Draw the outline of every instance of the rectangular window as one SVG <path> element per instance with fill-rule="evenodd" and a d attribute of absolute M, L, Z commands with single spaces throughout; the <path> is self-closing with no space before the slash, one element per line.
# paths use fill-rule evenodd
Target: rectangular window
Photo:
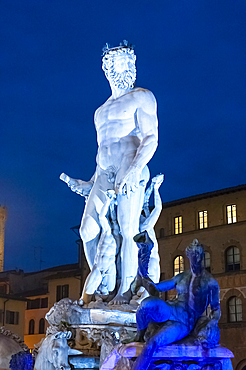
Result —
<path fill-rule="evenodd" d="M 56 300 L 57 302 L 62 299 L 64 298 L 68 298 L 69 296 L 69 285 L 67 284 L 65 285 L 58 285 L 57 287 Z"/>
<path fill-rule="evenodd" d="M 6 314 L 6 324 L 18 325 L 19 321 L 19 312 L 9 311 L 7 309 Z"/>
<path fill-rule="evenodd" d="M 28 311 L 30 309 L 39 309 L 40 307 L 40 298 L 36 298 L 38 299 L 33 299 L 28 301 L 27 303 L 27 307 Z"/>
<path fill-rule="evenodd" d="M 174 220 L 174 230 L 175 234 L 181 234 L 182 232 L 182 216 L 177 216 L 179 217 L 175 217 Z"/>
<path fill-rule="evenodd" d="M 199 213 L 198 211 L 198 216 L 199 220 L 198 221 L 199 225 L 199 229 L 203 229 L 208 227 L 208 212 L 206 211 L 200 211 Z"/>
<path fill-rule="evenodd" d="M 4 285 L 0 285 L 0 293 L 6 294 L 7 292 L 7 287 L 5 283 Z"/>
<path fill-rule="evenodd" d="M 237 216 L 236 205 L 234 204 L 232 205 L 228 205 L 227 208 L 227 223 L 229 224 L 238 222 L 237 221 Z"/>
<path fill-rule="evenodd" d="M 62 287 L 63 286 L 59 285 L 57 286 L 56 299 L 57 302 L 61 300 L 62 298 Z"/>
<path fill-rule="evenodd" d="M 27 310 L 32 309 L 47 308 L 48 306 L 48 297 L 44 298 L 40 298 L 32 299 L 31 301 L 31 299 L 27 301 Z"/>
<path fill-rule="evenodd" d="M 62 288 L 62 298 L 68 298 L 69 294 L 69 285 L 63 285 Z"/>
<path fill-rule="evenodd" d="M 41 308 L 47 308 L 48 306 L 48 297 L 44 298 L 41 298 Z"/>

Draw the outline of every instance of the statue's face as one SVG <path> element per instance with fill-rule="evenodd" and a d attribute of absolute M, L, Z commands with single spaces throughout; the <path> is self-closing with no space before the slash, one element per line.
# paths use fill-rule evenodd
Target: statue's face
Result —
<path fill-rule="evenodd" d="M 202 255 L 197 251 L 195 251 L 189 255 L 189 259 L 192 265 L 200 265 L 202 262 Z"/>
<path fill-rule="evenodd" d="M 136 78 L 135 55 L 130 55 L 126 53 L 119 54 L 121 55 L 116 54 L 111 56 L 107 61 L 103 63 L 103 69 L 105 73 L 106 77 L 113 86 L 123 89 L 127 89 L 133 87 Z"/>
<path fill-rule="evenodd" d="M 113 67 L 115 71 L 115 72 L 120 74 L 124 72 L 133 70 L 135 66 L 135 64 L 127 55 L 124 55 L 120 56 L 115 56 L 114 59 Z"/>
<path fill-rule="evenodd" d="M 188 257 L 190 262 L 190 266 L 193 271 L 194 272 L 199 271 L 202 267 L 203 258 L 203 254 L 202 254 L 197 250 L 192 250 L 194 251 L 190 251 Z"/>

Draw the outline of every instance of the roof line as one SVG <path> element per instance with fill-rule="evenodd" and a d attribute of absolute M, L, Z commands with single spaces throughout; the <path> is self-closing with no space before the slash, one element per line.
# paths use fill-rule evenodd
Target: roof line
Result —
<path fill-rule="evenodd" d="M 78 268 L 79 263 L 78 262 L 71 264 L 59 265 L 42 270 L 35 271 L 26 273 L 23 274 L 26 276 L 30 274 L 31 275 L 38 273 L 52 271 L 60 271 L 61 269 L 68 270 L 73 269 L 71 270 Z"/>
<path fill-rule="evenodd" d="M 234 192 L 246 190 L 246 184 L 242 184 L 237 186 L 226 188 L 219 190 L 209 192 L 195 195 L 179 199 L 163 203 L 163 207 L 166 208 L 177 205 L 194 201 L 197 201 L 203 199 L 217 196 L 222 195 L 229 193 L 234 193 Z"/>

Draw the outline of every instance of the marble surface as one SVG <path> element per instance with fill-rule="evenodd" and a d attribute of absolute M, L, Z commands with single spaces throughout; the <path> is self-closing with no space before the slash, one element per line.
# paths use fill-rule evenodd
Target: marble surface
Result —
<path fill-rule="evenodd" d="M 164 346 L 157 348 L 153 355 L 149 360 L 149 370 L 156 369 L 156 365 L 158 362 L 158 369 L 169 370 L 179 369 L 180 370 L 207 370 L 211 369 L 226 370 L 233 370 L 231 359 L 234 357 L 232 352 L 227 348 L 220 346 L 210 349 L 205 349 L 201 346 L 195 346 L 179 345 L 171 344 L 173 345 Z M 111 353 L 105 360 L 99 370 L 130 370 L 134 369 L 135 363 L 133 360 L 140 355 L 144 347 L 144 343 L 133 343 L 125 345 L 119 345 L 115 347 Z"/>
<path fill-rule="evenodd" d="M 94 115 L 95 126 L 97 133 L 98 148 L 95 173 L 89 181 L 74 179 L 63 173 L 60 177 L 73 191 L 86 198 L 86 204 L 81 223 L 80 231 L 85 253 L 91 272 L 86 281 L 80 302 L 89 303 L 94 292 L 105 295 L 113 291 L 116 284 L 116 279 L 120 277 L 120 284 L 116 296 L 112 298 L 111 304 L 118 304 L 129 303 L 131 296 L 127 293 L 137 273 L 137 247 L 132 238 L 139 232 L 139 221 L 144 202 L 145 188 L 149 178 L 149 172 L 147 165 L 157 149 L 158 141 L 158 130 L 157 105 L 155 97 L 149 90 L 134 86 L 136 75 L 136 69 L 135 64 L 136 56 L 132 47 L 126 43 L 114 48 L 109 48 L 103 53 L 102 68 L 109 83 L 112 94 L 96 111 Z M 112 223 L 112 217 L 106 218 L 105 203 L 108 208 L 108 192 L 114 192 L 116 197 L 117 215 L 116 223 Z M 117 263 L 116 255 L 120 251 L 121 258 L 120 267 Z M 158 268 L 153 270 L 154 276 L 158 275 Z M 156 254 L 155 259 L 159 263 L 158 258 Z M 120 230 L 121 241 L 119 237 Z"/>
<path fill-rule="evenodd" d="M 189 345 L 191 346 L 184 345 L 180 345 L 170 344 L 172 345 L 164 346 L 160 347 L 154 352 L 153 357 L 169 358 L 202 358 L 206 357 L 215 358 L 233 358 L 234 356 L 232 352 L 227 348 L 222 346 L 218 346 L 214 348 L 205 349 L 201 346 Z M 144 343 L 131 343 L 129 344 L 120 346 L 118 350 L 121 356 L 129 358 L 138 357 L 141 353 L 144 347 Z"/>
<path fill-rule="evenodd" d="M 135 312 L 128 312 L 111 308 L 85 308 L 73 303 L 70 299 L 66 298 L 60 301 L 53 306 L 46 315 L 46 319 L 50 325 L 55 326 L 59 326 L 61 322 L 65 322 L 71 325 L 80 325 L 85 324 L 89 325 L 94 324 L 94 325 L 98 324 L 102 325 L 109 324 L 116 324 L 124 326 L 131 326 L 136 323 L 136 317 Z"/>

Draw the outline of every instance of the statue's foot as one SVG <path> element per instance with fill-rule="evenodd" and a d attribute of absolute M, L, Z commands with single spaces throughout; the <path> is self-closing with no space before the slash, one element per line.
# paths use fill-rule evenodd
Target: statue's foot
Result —
<path fill-rule="evenodd" d="M 128 304 L 130 302 L 131 296 L 131 291 L 129 291 L 127 292 L 122 294 L 118 293 L 109 303 L 109 305 L 117 305 Z"/>
<path fill-rule="evenodd" d="M 128 337 L 121 341 L 122 344 L 127 344 L 136 342 L 136 335 L 132 335 Z"/>
<path fill-rule="evenodd" d="M 149 293 L 144 289 L 144 290 L 140 296 L 139 299 L 136 300 L 136 304 L 137 303 L 140 305 L 143 300 L 148 297 L 149 297 Z"/>
<path fill-rule="evenodd" d="M 119 295 L 117 294 L 109 303 L 109 305 L 116 305 L 127 304 L 129 303 L 129 299 L 125 298 L 124 295 Z"/>
<path fill-rule="evenodd" d="M 139 342 L 143 343 L 145 342 L 144 337 L 146 330 L 147 329 L 141 329 L 143 330 L 138 330 L 136 335 L 134 336 L 130 336 L 122 341 L 122 344 L 126 344 L 135 342 Z"/>
<path fill-rule="evenodd" d="M 93 300 L 95 300 L 95 298 L 94 294 L 90 295 L 91 294 L 86 294 L 84 291 L 83 293 L 79 300 L 78 299 L 78 304 L 81 306 L 85 305 L 83 304 L 88 304 Z"/>

